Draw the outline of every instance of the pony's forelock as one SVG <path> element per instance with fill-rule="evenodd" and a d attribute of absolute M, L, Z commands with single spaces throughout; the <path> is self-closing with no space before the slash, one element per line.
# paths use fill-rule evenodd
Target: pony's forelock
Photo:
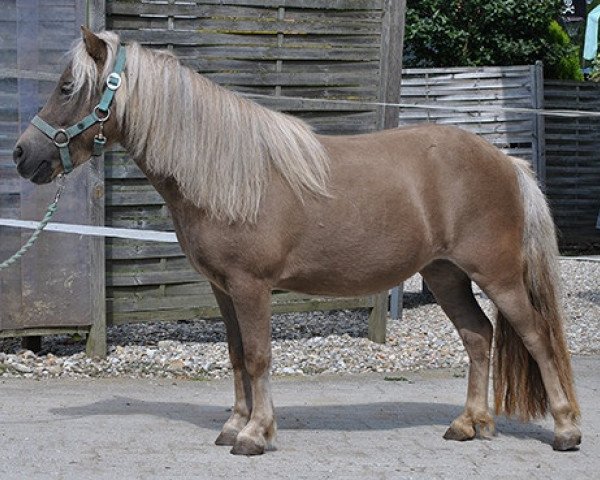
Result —
<path fill-rule="evenodd" d="M 104 31 L 96 35 L 103 40 L 107 46 L 107 61 L 100 72 L 98 66 L 86 50 L 85 43 L 81 40 L 76 41 L 69 53 L 71 60 L 71 65 L 73 80 L 73 86 L 71 96 L 84 96 L 84 98 L 89 99 L 100 91 L 107 77 L 110 73 L 113 65 L 119 43 L 119 39 L 118 35 L 112 32 Z"/>

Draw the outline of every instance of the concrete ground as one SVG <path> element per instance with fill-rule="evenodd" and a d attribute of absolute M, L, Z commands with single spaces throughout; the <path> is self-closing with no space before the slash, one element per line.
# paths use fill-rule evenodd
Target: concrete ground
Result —
<path fill-rule="evenodd" d="M 113 379 L 36 381 L 3 379 L 0 386 L 0 479 L 220 479 L 254 478 L 267 479 L 380 479 L 549 478 L 587 479 L 600 478 L 600 357 L 575 357 L 574 364 L 583 415 L 583 445 L 578 452 L 557 453 L 551 449 L 552 425 L 549 419 L 532 425 L 498 418 L 499 435 L 490 441 L 479 440 L 463 443 L 445 441 L 441 438 L 448 424 L 461 411 L 466 389 L 466 379 L 450 371 L 434 371 L 411 375 L 378 375 L 299 378 L 276 378 L 272 384 L 279 429 L 278 450 L 259 457 L 238 457 L 230 455 L 228 447 L 216 447 L 213 442 L 227 417 L 232 398 L 232 381 L 160 381 Z"/>

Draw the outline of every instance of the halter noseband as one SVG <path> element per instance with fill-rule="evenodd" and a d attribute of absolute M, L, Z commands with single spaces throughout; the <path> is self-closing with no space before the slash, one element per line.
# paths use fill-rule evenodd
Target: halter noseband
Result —
<path fill-rule="evenodd" d="M 104 91 L 99 104 L 95 106 L 92 112 L 75 124 L 67 128 L 55 128 L 36 115 L 32 120 L 31 123 L 52 140 L 54 144 L 58 147 L 62 166 L 65 174 L 70 173 L 73 169 L 73 165 L 70 157 L 69 144 L 72 139 L 97 123 L 100 123 L 100 133 L 95 136 L 93 145 L 92 156 L 97 156 L 101 155 L 107 140 L 103 133 L 103 127 L 104 123 L 110 116 L 110 106 L 116 91 L 120 87 L 122 80 L 121 75 L 125 65 L 125 48 L 121 45 L 119 45 L 113 70 L 108 76 L 106 82 L 106 88 Z M 61 141 L 60 137 L 65 139 Z"/>

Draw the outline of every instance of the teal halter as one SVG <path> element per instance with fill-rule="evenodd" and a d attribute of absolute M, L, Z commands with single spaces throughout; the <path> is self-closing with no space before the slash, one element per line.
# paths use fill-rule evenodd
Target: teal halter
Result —
<path fill-rule="evenodd" d="M 107 140 L 103 133 L 103 124 L 110 116 L 110 107 L 116 91 L 120 86 L 122 82 L 121 75 L 125 65 L 126 56 L 124 47 L 119 45 L 113 70 L 108 76 L 106 82 L 106 87 L 101 98 L 100 102 L 96 105 L 91 113 L 75 124 L 67 128 L 56 129 L 42 119 L 37 115 L 32 119 L 31 123 L 52 140 L 54 144 L 58 147 L 62 166 L 65 174 L 69 173 L 73 170 L 73 166 L 70 155 L 69 148 L 69 144 L 72 139 L 97 123 L 100 123 L 100 133 L 95 136 L 93 145 L 92 156 L 97 156 L 101 155 L 106 144 Z"/>

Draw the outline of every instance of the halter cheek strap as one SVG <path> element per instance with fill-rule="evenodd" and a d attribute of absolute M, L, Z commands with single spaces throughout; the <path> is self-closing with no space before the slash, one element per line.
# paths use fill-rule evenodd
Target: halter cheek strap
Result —
<path fill-rule="evenodd" d="M 106 144 L 107 139 L 103 134 L 103 127 L 104 123 L 110 116 L 110 107 L 116 91 L 121 85 L 122 79 L 121 75 L 124 69 L 126 57 L 124 47 L 119 45 L 113 70 L 108 76 L 106 82 L 106 87 L 99 103 L 94 108 L 92 112 L 75 124 L 67 128 L 55 128 L 36 115 L 30 123 L 52 140 L 59 150 L 61 163 L 65 174 L 70 173 L 73 169 L 73 164 L 70 155 L 69 144 L 72 139 L 97 123 L 100 123 L 100 133 L 95 136 L 92 152 L 92 156 L 97 156 L 101 155 Z"/>

